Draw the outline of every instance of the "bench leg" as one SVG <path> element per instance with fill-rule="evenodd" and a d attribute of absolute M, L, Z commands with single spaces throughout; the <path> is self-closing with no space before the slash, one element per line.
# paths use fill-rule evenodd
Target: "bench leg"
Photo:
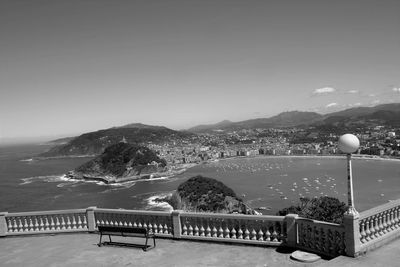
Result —
<path fill-rule="evenodd" d="M 146 237 L 146 240 L 145 245 L 143 249 L 145 251 L 147 251 L 148 237 Z"/>
<path fill-rule="evenodd" d="M 102 245 L 102 235 L 100 232 L 100 239 L 98 245 L 100 248 Z"/>
<path fill-rule="evenodd" d="M 154 237 L 153 235 L 153 239 L 154 247 L 156 247 L 155 235 Z"/>
<path fill-rule="evenodd" d="M 111 235 L 109 235 L 109 242 L 111 243 L 112 242 L 111 237 Z"/>

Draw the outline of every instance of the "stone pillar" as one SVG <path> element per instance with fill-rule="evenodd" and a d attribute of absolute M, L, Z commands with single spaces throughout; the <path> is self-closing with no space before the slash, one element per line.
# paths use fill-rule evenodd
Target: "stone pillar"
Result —
<path fill-rule="evenodd" d="M 88 207 L 86 210 L 87 222 L 88 232 L 94 232 L 96 229 L 96 224 L 94 212 L 96 208 L 95 206 L 93 207 Z"/>
<path fill-rule="evenodd" d="M 8 230 L 5 216 L 9 213 L 7 212 L 1 212 L 0 215 L 0 237 L 3 237 L 7 235 L 7 232 Z"/>
<path fill-rule="evenodd" d="M 179 210 L 173 210 L 171 213 L 172 218 L 173 230 L 173 238 L 176 239 L 180 239 L 181 237 L 181 228 L 180 213 L 183 211 Z"/>
<path fill-rule="evenodd" d="M 345 229 L 345 247 L 346 247 L 345 251 L 347 256 L 353 257 L 357 257 L 360 251 L 361 241 L 360 242 L 359 220 L 359 215 L 358 213 L 354 214 L 350 214 L 346 213 L 347 214 L 344 214 L 343 224 Z"/>
<path fill-rule="evenodd" d="M 296 248 L 297 242 L 297 233 L 296 220 L 298 217 L 298 215 L 296 214 L 287 214 L 284 219 L 285 223 L 286 221 L 287 233 L 287 237 L 286 244 L 287 246 L 292 248 Z"/>

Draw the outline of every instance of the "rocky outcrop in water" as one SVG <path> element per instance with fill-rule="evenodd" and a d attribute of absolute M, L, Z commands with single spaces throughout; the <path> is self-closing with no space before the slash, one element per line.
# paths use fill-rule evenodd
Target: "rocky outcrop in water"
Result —
<path fill-rule="evenodd" d="M 90 161 L 76 168 L 75 170 L 68 173 L 67 177 L 77 179 L 101 180 L 107 183 L 118 182 L 129 180 L 148 178 L 163 175 L 167 170 L 165 160 L 158 157 L 155 152 L 144 146 L 141 146 L 120 142 L 105 149 L 104 153 Z"/>

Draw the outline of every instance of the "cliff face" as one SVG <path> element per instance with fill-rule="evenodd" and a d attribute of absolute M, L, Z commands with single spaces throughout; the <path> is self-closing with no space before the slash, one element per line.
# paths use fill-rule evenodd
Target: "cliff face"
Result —
<path fill-rule="evenodd" d="M 166 162 L 158 157 L 154 152 L 146 147 L 142 146 L 133 145 L 125 143 L 119 143 L 114 145 L 110 146 L 105 149 L 104 153 L 92 160 L 82 165 L 75 169 L 72 176 L 75 178 L 99 178 L 110 182 L 129 177 L 135 177 L 140 178 L 146 175 L 151 175 L 151 174 L 165 171 Z"/>
<path fill-rule="evenodd" d="M 235 212 L 240 213 L 246 213 L 246 209 L 241 199 L 237 197 L 233 190 L 225 185 L 221 182 L 214 179 L 200 176 L 196 176 L 181 184 L 168 202 L 172 205 L 174 209 L 179 209 L 187 211 L 204 212 L 233 213 Z"/>

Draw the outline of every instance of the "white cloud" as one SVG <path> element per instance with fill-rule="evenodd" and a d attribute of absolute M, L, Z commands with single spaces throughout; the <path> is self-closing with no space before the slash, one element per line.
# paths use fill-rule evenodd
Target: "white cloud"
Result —
<path fill-rule="evenodd" d="M 350 90 L 346 92 L 350 94 L 356 94 L 360 92 L 357 90 Z"/>
<path fill-rule="evenodd" d="M 371 97 L 375 97 L 377 95 L 373 94 L 370 94 L 367 96 Z"/>
<path fill-rule="evenodd" d="M 334 88 L 330 87 L 326 87 L 322 88 L 319 88 L 314 90 L 313 93 L 314 95 L 327 94 L 332 93 L 336 91 Z"/>
<path fill-rule="evenodd" d="M 338 105 L 337 103 L 329 103 L 331 104 L 327 104 L 326 107 L 327 108 L 329 108 L 334 107 Z"/>
<path fill-rule="evenodd" d="M 400 93 L 400 87 L 395 88 L 397 87 L 395 87 L 391 90 L 395 92 Z"/>
<path fill-rule="evenodd" d="M 377 104 L 381 102 L 380 100 L 375 100 L 370 103 L 372 104 Z"/>

